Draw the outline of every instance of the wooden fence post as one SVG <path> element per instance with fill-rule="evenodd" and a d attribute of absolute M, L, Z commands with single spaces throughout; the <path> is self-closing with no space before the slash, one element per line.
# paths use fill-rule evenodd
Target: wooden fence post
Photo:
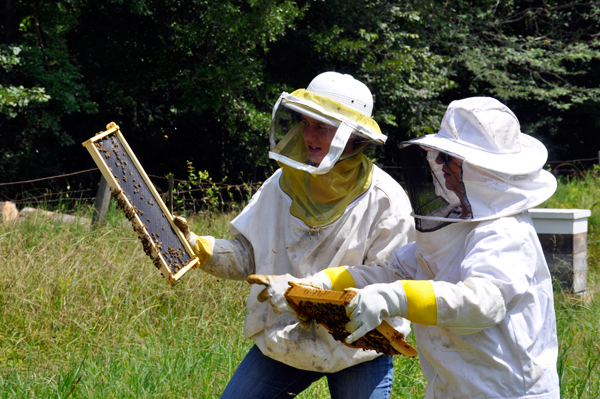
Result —
<path fill-rule="evenodd" d="M 96 199 L 92 221 L 92 225 L 97 225 L 104 224 L 110 202 L 111 195 L 109 186 L 104 176 L 102 176 L 100 182 L 97 194 Z"/>

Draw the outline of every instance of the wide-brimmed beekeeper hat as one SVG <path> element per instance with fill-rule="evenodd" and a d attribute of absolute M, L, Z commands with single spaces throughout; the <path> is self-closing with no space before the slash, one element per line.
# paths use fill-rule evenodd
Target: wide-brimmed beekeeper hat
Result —
<path fill-rule="evenodd" d="M 540 141 L 521 132 L 518 120 L 512 111 L 498 100 L 487 97 L 474 97 L 451 102 L 447 110 L 438 133 L 402 142 L 399 146 L 401 150 L 402 171 L 416 221 L 416 229 L 422 232 L 434 231 L 450 223 L 483 221 L 519 213 L 538 205 L 550 197 L 556 189 L 557 184 L 554 176 L 543 168 L 547 160 L 547 150 Z M 445 154 L 452 156 L 455 160 L 441 156 Z"/>
<path fill-rule="evenodd" d="M 436 134 L 428 135 L 401 143 L 400 147 L 413 144 L 417 144 L 454 155 L 468 163 L 482 168 L 512 175 L 523 175 L 540 170 L 545 164 L 548 154 L 545 146 L 538 140 L 521 132 L 518 119 L 508 107 L 496 99 L 489 97 L 473 97 L 455 101 L 450 104 L 442 121 L 440 131 Z"/>

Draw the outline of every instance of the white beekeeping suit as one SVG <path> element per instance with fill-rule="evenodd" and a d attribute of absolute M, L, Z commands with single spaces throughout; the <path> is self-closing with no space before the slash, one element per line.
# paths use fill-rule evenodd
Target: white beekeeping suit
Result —
<path fill-rule="evenodd" d="M 340 265 L 351 264 L 371 264 L 391 260 L 394 249 L 414 240 L 414 224 L 407 195 L 398 183 L 364 156 L 363 151 L 370 146 L 383 144 L 386 139 L 371 116 L 373 101 L 369 88 L 349 75 L 330 72 L 317 76 L 307 88 L 281 94 L 274 107 L 270 136 L 272 148 L 269 154 L 281 166 L 263 185 L 240 214 L 229 225 L 235 240 L 227 240 L 196 236 L 190 232 L 187 236 L 200 260 L 202 270 L 223 278 L 242 280 L 253 274 L 282 276 L 281 292 L 270 291 L 271 303 L 285 303 L 283 293 L 290 279 L 310 277 L 325 269 L 335 284 L 351 277 Z M 254 284 L 247 301 L 247 313 L 244 325 L 244 336 L 253 340 L 264 355 L 298 369 L 332 373 L 378 357 L 379 353 L 349 347 L 337 341 L 320 325 L 312 323 L 304 330 L 294 314 L 277 312 L 268 302 L 259 302 L 257 296 L 265 287 Z M 410 332 L 410 323 L 399 318 L 394 325 L 404 336 Z M 311 128 L 330 136 L 326 145 L 310 135 Z"/>
<path fill-rule="evenodd" d="M 560 398 L 556 365 L 558 349 L 551 276 L 532 222 L 527 210 L 540 204 L 552 195 L 556 188 L 556 178 L 542 169 L 547 158 L 547 151 L 539 141 L 521 132 L 517 118 L 506 106 L 493 98 L 476 97 L 452 102 L 445 115 L 439 133 L 401 143 L 405 180 L 416 218 L 417 238 L 395 252 L 393 261 L 382 265 L 378 274 L 368 273 L 360 266 L 346 268 L 357 285 L 366 286 L 346 308 L 350 319 L 347 329 L 353 333 L 347 340 L 352 342 L 379 324 L 382 317 L 400 316 L 412 321 L 422 368 L 427 380 L 426 398 Z"/>

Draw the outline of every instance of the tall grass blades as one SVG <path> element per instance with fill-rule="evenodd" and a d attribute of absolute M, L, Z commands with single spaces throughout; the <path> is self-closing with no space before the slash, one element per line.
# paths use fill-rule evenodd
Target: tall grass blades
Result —
<path fill-rule="evenodd" d="M 223 281 L 197 271 L 190 271 L 181 283 L 169 288 L 143 251 L 127 220 L 112 217 L 115 223 L 91 230 L 37 220 L 26 223 L 0 225 L 0 398 L 21 397 L 217 397 L 250 345 L 241 335 L 246 295 L 249 288 L 245 282 Z M 226 237 L 229 214 L 212 214 L 198 220 L 197 231 Z"/>
<path fill-rule="evenodd" d="M 557 365 L 561 389 L 561 397 L 568 398 L 600 398 L 600 347 L 598 343 L 598 337 L 600 333 L 600 307 L 599 302 L 596 298 L 590 303 L 574 303 L 565 298 L 556 302 L 559 348 L 559 356 Z"/>
<path fill-rule="evenodd" d="M 38 219 L 12 224 L 0 223 L 0 398 L 218 398 L 252 343 L 241 336 L 249 287 L 246 282 L 221 280 L 197 270 L 191 270 L 174 286 L 169 287 L 144 253 L 135 233 L 120 211 L 112 206 L 105 225 L 90 229 Z M 573 303 L 568 297 L 557 295 L 555 302 L 558 326 L 559 350 L 558 367 L 562 398 L 600 398 L 600 330 L 600 306 L 597 293 L 590 302 Z M 588 234 L 589 287 L 596 291 L 600 248 L 598 206 L 600 186 L 598 175 L 592 172 L 579 179 L 561 180 L 557 194 L 542 206 L 592 209 Z M 425 382 L 417 360 L 396 356 L 392 399 L 424 397 Z M 228 224 L 235 213 L 207 212 L 188 219 L 197 234 L 230 239 Z M 298 397 L 304 399 L 329 397 L 326 380 L 321 379 Z M 81 208 L 79 216 L 91 216 L 91 209 Z M 414 345 L 413 337 L 409 334 L 408 341 Z"/>
<path fill-rule="evenodd" d="M 560 178 L 557 190 L 554 196 L 544 203 L 540 207 L 590 209 L 592 214 L 588 221 L 588 238 L 587 242 L 588 260 L 588 289 L 594 295 L 590 301 L 577 301 L 573 302 L 571 298 L 564 296 L 557 296 L 555 303 L 557 319 L 559 346 L 558 370 L 561 387 L 561 396 L 565 398 L 600 398 L 600 347 L 598 341 L 600 334 L 600 302 L 598 288 L 598 275 L 600 259 L 600 176 L 598 168 L 582 173 L 579 177 L 568 178 L 564 177 Z"/>

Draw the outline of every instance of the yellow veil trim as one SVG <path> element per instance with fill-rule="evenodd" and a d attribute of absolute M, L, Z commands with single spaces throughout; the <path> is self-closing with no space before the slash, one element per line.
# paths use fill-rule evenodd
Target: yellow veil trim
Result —
<path fill-rule="evenodd" d="M 378 134 L 382 134 L 379 126 L 375 120 L 343 104 L 328 98 L 308 91 L 304 89 L 299 89 L 291 93 L 291 95 L 304 100 L 310 101 L 322 107 L 327 112 L 344 116 L 349 120 L 366 128 L 371 132 Z"/>
<path fill-rule="evenodd" d="M 280 187 L 292 200 L 290 211 L 292 215 L 298 217 L 309 226 L 317 227 L 329 224 L 341 217 L 350 203 L 368 189 L 372 180 L 372 163 L 362 152 L 355 156 L 339 162 L 327 173 L 320 175 L 314 175 L 280 163 L 283 172 L 280 181 Z"/>

